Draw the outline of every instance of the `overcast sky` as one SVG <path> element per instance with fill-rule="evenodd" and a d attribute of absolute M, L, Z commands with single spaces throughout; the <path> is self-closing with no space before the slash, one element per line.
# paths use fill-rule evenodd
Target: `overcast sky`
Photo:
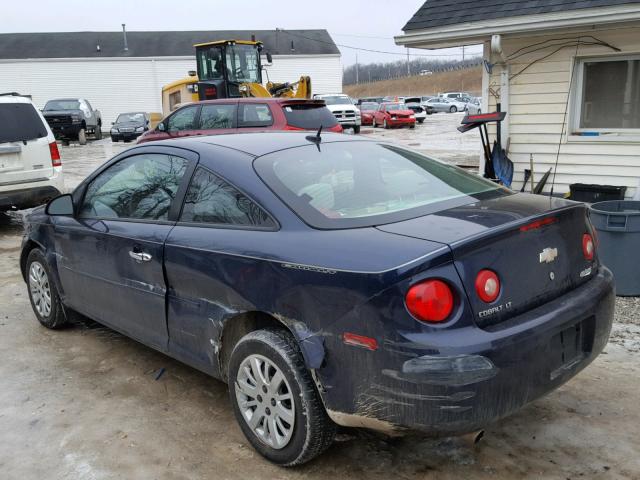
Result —
<path fill-rule="evenodd" d="M 402 33 L 401 29 L 423 2 L 419 0 L 322 0 L 318 2 L 287 2 L 268 0 L 188 0 L 184 1 L 152 0 L 107 0 L 100 2 L 69 0 L 28 0 L 28 12 L 25 11 L 25 2 L 11 1 L 2 1 L 0 28 L 0 33 L 23 32 L 73 31 L 113 31 L 121 29 L 121 24 L 126 22 L 127 30 L 222 30 L 245 29 L 311 29 L 322 28 L 327 29 L 342 52 L 343 65 L 355 64 L 356 54 L 360 63 L 390 61 L 406 58 L 406 48 L 394 45 L 393 36 Z M 434 55 L 461 55 L 461 49 L 450 49 L 434 51 L 411 49 L 409 54 Z M 391 55 L 358 51 L 344 46 L 396 52 L 400 55 Z M 480 46 L 466 48 L 467 55 L 481 51 Z"/>

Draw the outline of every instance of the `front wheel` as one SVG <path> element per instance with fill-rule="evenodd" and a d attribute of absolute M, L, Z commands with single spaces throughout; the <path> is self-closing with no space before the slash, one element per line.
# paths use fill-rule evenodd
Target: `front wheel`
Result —
<path fill-rule="evenodd" d="M 425 119 L 423 118 L 421 118 L 416 121 L 419 121 L 417 122 L 421 124 L 423 123 Z"/>
<path fill-rule="evenodd" d="M 80 145 L 86 145 L 87 141 L 86 131 L 83 127 L 78 133 L 78 141 Z"/>
<path fill-rule="evenodd" d="M 101 140 L 102 138 L 102 133 L 101 126 L 99 123 L 96 127 L 94 136 L 96 140 Z"/>
<path fill-rule="evenodd" d="M 411 129 L 415 129 L 415 124 L 411 125 L 408 127 Z"/>
<path fill-rule="evenodd" d="M 28 254 L 26 269 L 29 298 L 31 303 L 32 308 L 39 322 L 44 326 L 51 329 L 60 329 L 68 323 L 55 285 L 51 279 L 51 275 L 45 258 L 42 252 L 38 249 L 34 249 Z"/>
<path fill-rule="evenodd" d="M 359 134 L 361 129 L 361 127 L 359 126 L 354 126 L 353 129 L 354 134 Z"/>
<path fill-rule="evenodd" d="M 451 106 L 449 110 L 451 114 L 452 113 L 456 113 L 457 111 L 457 107 L 455 106 Z"/>
<path fill-rule="evenodd" d="M 232 352 L 229 364 L 229 394 L 236 418 L 246 438 L 262 456 L 281 466 L 293 466 L 307 462 L 321 453 L 332 444 L 337 427 L 328 417 L 310 374 L 306 368 L 297 343 L 289 333 L 281 330 L 265 329 L 249 333 L 239 341 Z"/>
<path fill-rule="evenodd" d="M 384 119 L 383 123 L 383 127 L 384 129 L 388 129 L 389 127 L 386 119 Z"/>

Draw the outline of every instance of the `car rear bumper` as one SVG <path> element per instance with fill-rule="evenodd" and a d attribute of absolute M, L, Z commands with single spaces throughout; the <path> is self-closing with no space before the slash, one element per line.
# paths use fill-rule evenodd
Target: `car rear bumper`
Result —
<path fill-rule="evenodd" d="M 40 205 L 61 194 L 61 191 L 56 187 L 52 185 L 41 186 L 5 192 L 0 192 L 0 211 L 8 210 L 13 208 L 18 209 L 22 209 L 34 207 Z"/>
<path fill-rule="evenodd" d="M 319 369 L 322 384 L 329 384 L 323 395 L 329 414 L 337 423 L 348 426 L 362 426 L 390 432 L 401 430 L 418 430 L 436 434 L 461 434 L 478 430 L 562 385 L 595 359 L 607 343 L 613 318 L 615 295 L 612 273 L 602 267 L 593 278 L 570 293 L 488 330 L 472 327 L 433 333 L 407 334 L 402 342 L 383 341 L 376 352 L 351 347 L 350 369 L 344 365 L 327 379 Z M 342 388 L 350 392 L 347 396 L 340 395 Z"/>

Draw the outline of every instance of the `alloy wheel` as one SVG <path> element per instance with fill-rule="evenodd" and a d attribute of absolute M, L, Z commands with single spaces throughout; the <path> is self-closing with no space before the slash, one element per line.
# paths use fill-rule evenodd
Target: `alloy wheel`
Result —
<path fill-rule="evenodd" d="M 236 398 L 242 416 L 257 438 L 267 445 L 275 449 L 283 449 L 290 441 L 295 427 L 295 405 L 291 388 L 280 368 L 273 362 L 262 355 L 252 354 L 243 360 L 238 371 L 235 384 Z"/>
<path fill-rule="evenodd" d="M 48 317 L 51 312 L 52 301 L 51 296 L 51 291 L 48 276 L 42 264 L 35 260 L 31 265 L 29 273 L 29 287 L 34 306 L 38 314 L 43 317 Z"/>

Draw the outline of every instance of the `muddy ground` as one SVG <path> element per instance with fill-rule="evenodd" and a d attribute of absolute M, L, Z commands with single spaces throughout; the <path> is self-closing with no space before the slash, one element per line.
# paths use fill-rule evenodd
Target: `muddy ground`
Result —
<path fill-rule="evenodd" d="M 484 439 L 473 448 L 459 439 L 432 439 L 413 437 L 389 440 L 364 432 L 345 432 L 321 458 L 295 470 L 284 470 L 267 463 L 250 448 L 238 428 L 229 403 L 225 385 L 97 324 L 85 323 L 55 333 L 40 327 L 31 311 L 25 286 L 19 274 L 18 261 L 22 228 L 20 212 L 0 217 L 0 480 L 27 479 L 249 479 L 330 478 L 377 479 L 511 479 L 525 477 L 563 479 L 599 478 L 640 479 L 640 404 L 640 299 L 620 299 L 612 338 L 603 355 L 568 384 L 512 416 L 488 427 Z M 460 120 L 454 115 L 437 115 L 415 131 L 375 132 L 436 155 L 458 162 L 473 162 L 473 139 L 458 140 L 453 129 Z M 62 147 L 62 152 L 69 188 L 108 157 L 125 148 L 105 140 L 85 146 Z M 463 142 L 457 153 L 453 141 Z"/>

